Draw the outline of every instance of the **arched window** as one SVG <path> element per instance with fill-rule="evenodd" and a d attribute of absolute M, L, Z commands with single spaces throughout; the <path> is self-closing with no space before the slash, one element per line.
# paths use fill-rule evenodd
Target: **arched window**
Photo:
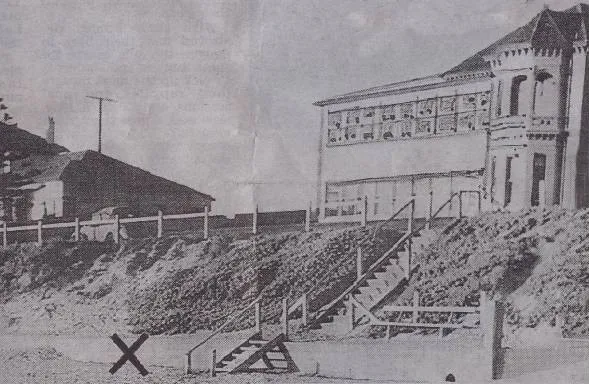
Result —
<path fill-rule="evenodd" d="M 544 70 L 542 70 L 536 73 L 536 80 L 534 85 L 535 89 L 534 102 L 534 110 L 536 114 L 547 116 L 557 113 L 558 97 L 559 93 L 557 83 L 552 74 Z"/>
<path fill-rule="evenodd" d="M 543 96 L 544 92 L 545 82 L 553 77 L 551 74 L 545 71 L 539 71 L 536 76 L 537 88 L 537 92 L 538 96 Z"/>
<path fill-rule="evenodd" d="M 510 110 L 510 115 L 519 115 L 519 102 L 521 90 L 521 85 L 528 77 L 524 75 L 520 75 L 513 78 L 512 83 L 511 89 Z"/>

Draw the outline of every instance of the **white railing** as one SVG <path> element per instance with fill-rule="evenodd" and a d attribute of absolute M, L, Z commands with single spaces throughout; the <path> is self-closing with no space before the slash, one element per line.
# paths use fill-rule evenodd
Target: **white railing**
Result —
<path fill-rule="evenodd" d="M 8 234 L 11 233 L 31 231 L 37 231 L 37 243 L 42 245 L 44 236 L 44 230 L 73 228 L 73 240 L 79 241 L 82 234 L 81 229 L 84 227 L 90 227 L 94 228 L 102 226 L 113 226 L 112 230 L 113 240 L 118 244 L 120 237 L 121 225 L 135 223 L 157 222 L 157 238 L 163 237 L 163 223 L 167 220 L 186 220 L 198 218 L 203 218 L 202 231 L 206 240 L 209 236 L 210 228 L 209 224 L 211 217 L 207 206 L 203 212 L 195 213 L 166 214 L 165 216 L 160 210 L 155 216 L 133 217 L 120 218 L 117 214 L 114 218 L 105 219 L 83 220 L 76 218 L 72 221 L 51 223 L 44 223 L 42 219 L 33 224 L 9 226 L 9 223 L 0 221 L 0 230 L 2 234 L 2 241 L 1 245 L 5 247 L 9 244 Z M 251 226 L 239 227 L 247 229 L 253 235 L 257 235 L 259 231 L 259 213 L 257 205 L 251 217 Z M 305 212 L 304 222 L 295 223 L 303 225 L 306 232 L 311 231 L 312 209 L 310 203 Z M 223 226 L 215 229 L 234 228 L 232 227 Z"/>
<path fill-rule="evenodd" d="M 2 222 L 2 244 L 5 248 L 8 244 L 8 233 L 31 231 L 37 231 L 37 244 L 43 244 L 43 230 L 53 229 L 74 228 L 73 237 L 75 241 L 79 241 L 81 237 L 81 229 L 85 226 L 97 227 L 102 226 L 113 226 L 113 239 L 117 244 L 120 239 L 120 234 L 121 224 L 136 223 L 157 222 L 157 237 L 163 237 L 163 224 L 165 220 L 191 219 L 196 218 L 204 218 L 203 229 L 205 239 L 208 238 L 209 232 L 208 224 L 209 216 L 208 207 L 205 207 L 205 211 L 197 213 L 171 214 L 165 216 L 160 210 L 156 216 L 134 217 L 119 218 L 117 214 L 113 219 L 106 219 L 86 220 L 82 221 L 77 218 L 70 222 L 46 223 L 39 219 L 36 224 L 20 226 L 8 226 L 8 222 Z"/>

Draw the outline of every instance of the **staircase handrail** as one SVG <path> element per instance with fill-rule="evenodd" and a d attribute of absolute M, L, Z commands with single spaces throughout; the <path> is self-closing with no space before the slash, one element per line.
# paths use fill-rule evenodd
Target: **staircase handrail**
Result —
<path fill-rule="evenodd" d="M 323 278 L 316 282 L 316 283 L 313 287 L 309 289 L 303 294 L 290 306 L 288 311 L 289 315 L 295 312 L 297 308 L 301 306 L 304 299 L 305 301 L 305 296 L 309 296 L 316 288 L 320 286 L 323 281 L 329 277 L 326 274 Z M 416 199 L 412 198 L 400 208 L 389 218 L 385 222 L 381 223 L 381 226 L 387 222 L 392 220 L 396 217 Z M 343 264 L 348 261 L 345 259 L 341 259 L 334 268 L 337 268 Z M 379 227 L 375 229 L 375 234 L 377 230 L 378 232 Z"/>
<path fill-rule="evenodd" d="M 187 352 L 187 354 L 191 354 L 195 350 L 206 343 L 226 328 L 230 324 L 234 321 L 241 317 L 244 313 L 259 302 L 262 296 L 260 296 L 250 303 L 243 309 L 234 311 L 226 321 L 219 327 L 208 336 Z"/>
<path fill-rule="evenodd" d="M 382 265 L 388 258 L 392 252 L 396 251 L 412 234 L 408 232 L 399 239 L 395 244 L 376 261 L 350 286 L 341 294 L 335 299 L 318 310 L 315 319 L 327 312 L 331 307 L 339 302 L 365 282 L 370 274 L 376 269 Z"/>
<path fill-rule="evenodd" d="M 415 201 L 415 198 L 411 198 L 411 199 L 399 209 L 390 217 L 376 226 L 373 236 L 373 239 L 375 239 L 378 231 L 387 223 L 393 220 L 398 216 L 399 216 L 402 211 Z"/>
<path fill-rule="evenodd" d="M 414 227 L 403 236 L 387 251 L 368 268 L 357 280 L 335 299 L 318 310 L 317 311 L 314 320 L 316 320 L 329 310 L 335 305 L 360 286 L 365 283 L 369 275 L 382 265 L 388 258 L 392 252 L 394 252 L 416 233 L 420 231 L 433 221 L 440 213 L 456 196 L 460 196 L 466 192 L 479 192 L 474 190 L 462 190 L 457 192 L 452 193 L 448 200 L 442 204 L 438 210 L 429 218 L 425 221 L 424 225 L 418 228 Z M 415 200 L 413 199 L 402 208 L 405 208 L 411 204 L 415 204 Z"/>

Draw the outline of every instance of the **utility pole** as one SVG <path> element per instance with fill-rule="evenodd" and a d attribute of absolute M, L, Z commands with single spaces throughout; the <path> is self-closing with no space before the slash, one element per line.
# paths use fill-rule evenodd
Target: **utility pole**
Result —
<path fill-rule="evenodd" d="M 98 153 L 101 153 L 102 145 L 102 107 L 103 101 L 114 102 L 116 102 L 116 100 L 104 97 L 92 96 L 85 96 L 88 98 L 94 99 L 98 100 L 99 108 L 99 116 L 98 143 Z"/>

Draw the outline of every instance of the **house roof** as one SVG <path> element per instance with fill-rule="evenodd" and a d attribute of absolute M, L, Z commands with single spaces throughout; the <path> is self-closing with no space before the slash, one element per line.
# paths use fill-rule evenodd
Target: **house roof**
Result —
<path fill-rule="evenodd" d="M 550 49 L 568 47 L 577 42 L 586 43 L 589 35 L 589 5 L 582 3 L 563 11 L 554 11 L 546 8 L 539 13 L 523 26 L 516 29 L 482 50 L 469 57 L 457 65 L 442 73 L 412 80 L 399 82 L 352 92 L 336 96 L 314 103 L 314 105 L 321 106 L 398 93 L 413 91 L 422 88 L 428 88 L 452 85 L 447 82 L 459 79 L 466 82 L 479 81 L 481 77 L 490 75 L 491 67 L 486 57 L 500 52 L 502 47 L 509 45 L 521 45 L 536 49 Z M 467 74 L 471 76 L 457 76 Z"/>
<path fill-rule="evenodd" d="M 60 145 L 48 143 L 44 138 L 19 128 L 16 124 L 9 125 L 0 121 L 0 153 L 11 152 L 17 152 L 24 156 L 31 154 L 38 154 L 53 155 L 67 151 L 67 148 L 60 146 Z"/>
<path fill-rule="evenodd" d="M 18 176 L 20 183 L 41 183 L 51 181 L 59 180 L 67 167 L 73 161 L 79 161 L 83 159 L 87 151 L 80 152 L 66 152 L 55 155 L 42 155 L 37 154 L 15 161 L 11 163 L 11 174 Z"/>
<path fill-rule="evenodd" d="M 87 150 L 76 152 L 65 152 L 55 155 L 32 155 L 26 158 L 11 162 L 11 174 L 17 177 L 19 185 L 62 180 L 64 174 L 70 165 L 77 162 L 85 162 L 95 164 L 102 162 L 116 163 L 116 165 L 125 167 L 140 175 L 152 178 L 157 182 L 170 184 L 189 193 L 196 193 L 207 199 L 214 201 L 213 197 L 195 190 L 189 187 L 150 173 L 142 169 L 105 155 L 91 150 Z"/>

